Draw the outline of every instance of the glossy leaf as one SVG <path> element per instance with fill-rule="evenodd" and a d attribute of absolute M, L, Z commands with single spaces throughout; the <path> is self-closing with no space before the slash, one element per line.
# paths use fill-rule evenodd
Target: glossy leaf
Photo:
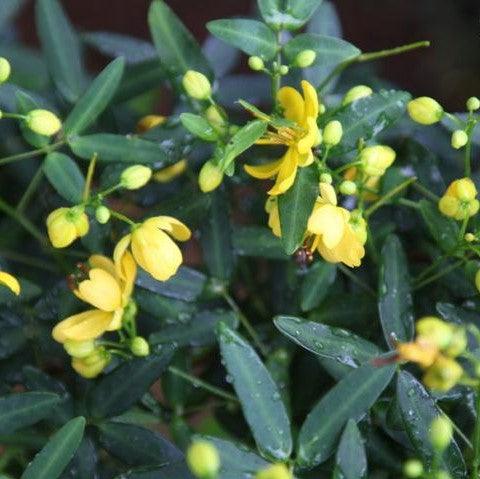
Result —
<path fill-rule="evenodd" d="M 308 311 L 318 306 L 329 293 L 329 289 L 335 281 L 337 269 L 335 264 L 330 263 L 323 261 L 317 261 L 308 271 L 304 277 L 302 282 L 300 294 L 301 305 L 302 311 Z"/>
<path fill-rule="evenodd" d="M 114 479 L 192 479 L 196 479 L 190 472 L 187 466 L 184 462 L 178 462 L 176 463 L 163 465 L 161 466 L 143 467 L 129 471 L 118 476 Z"/>
<path fill-rule="evenodd" d="M 191 133 L 195 136 L 204 140 L 214 142 L 218 139 L 218 135 L 206 119 L 199 115 L 194 114 L 190 113 L 183 113 L 180 115 L 180 119 L 184 127 Z"/>
<path fill-rule="evenodd" d="M 406 431 L 414 448 L 419 457 L 425 462 L 430 465 L 432 462 L 434 452 L 429 439 L 429 431 L 432 421 L 442 413 L 436 405 L 434 399 L 430 396 L 421 383 L 416 380 L 411 374 L 402 370 L 399 374 L 397 384 L 397 398 Z M 460 450 L 455 440 L 452 440 L 444 452 L 441 458 L 442 469 L 446 469 L 453 479 L 466 478 L 466 467 Z"/>
<path fill-rule="evenodd" d="M 414 314 L 409 272 L 408 273 L 407 259 L 400 241 L 397 236 L 391 235 L 386 239 L 381 252 L 381 263 L 379 283 L 379 303 L 378 303 L 380 319 L 384 334 L 387 343 L 392 347 L 396 340 L 404 342 L 408 341 L 413 337 L 414 327 Z"/>
<path fill-rule="evenodd" d="M 76 155 L 83 159 L 90 160 L 94 154 L 98 154 L 98 162 L 111 162 L 155 164 L 159 169 L 163 166 L 168 166 L 169 161 L 165 151 L 159 144 L 134 137 L 104 133 L 99 133 L 85 136 L 73 137 L 69 139 L 69 146 Z"/>
<path fill-rule="evenodd" d="M 55 433 L 44 447 L 34 458 L 22 475 L 20 479 L 57 479 L 70 461 L 75 453 L 82 439 L 86 421 L 84 417 L 78 417 L 71 420 Z"/>
<path fill-rule="evenodd" d="M 478 320 L 478 314 L 476 309 L 468 309 L 451 304 L 447 303 L 440 302 L 436 304 L 436 309 L 442 318 L 447 321 L 459 324 L 467 325 L 471 323 L 475 324 Z"/>
<path fill-rule="evenodd" d="M 290 430 L 290 422 L 278 388 L 255 351 L 246 340 L 222 323 L 218 329 L 218 335 L 222 357 L 228 373 L 232 379 L 234 388 L 241 403 L 244 415 L 249 425 L 258 448 L 264 454 L 268 457 L 279 460 L 284 460 L 289 457 L 292 447 L 292 440 Z"/>
<path fill-rule="evenodd" d="M 6 396 L 0 397 L 0 434 L 10 434 L 16 430 L 32 425 L 51 414 L 55 408 L 60 403 L 61 399 L 57 394 L 43 392 L 28 392 L 24 393 L 12 394 Z"/>
<path fill-rule="evenodd" d="M 302 469 L 310 469 L 323 462 L 333 453 L 335 445 L 344 426 L 349 419 L 360 420 L 378 398 L 389 383 L 395 371 L 395 366 L 379 368 L 367 364 L 353 370 L 331 389 L 314 407 L 308 415 L 300 430 L 298 439 L 297 464 Z"/>
<path fill-rule="evenodd" d="M 258 0 L 259 9 L 263 17 L 268 24 L 279 30 L 285 28 L 295 30 L 300 28 L 309 20 L 323 0 Z"/>
<path fill-rule="evenodd" d="M 309 218 L 318 195 L 318 171 L 315 164 L 310 166 L 298 169 L 295 182 L 291 188 L 285 193 L 279 196 L 278 203 L 282 236 L 282 241 L 285 252 L 291 255 L 302 245 L 303 240 Z"/>
<path fill-rule="evenodd" d="M 85 180 L 83 175 L 77 164 L 68 156 L 62 153 L 54 152 L 50 152 L 46 157 L 43 164 L 43 171 L 48 180 L 60 196 L 73 204 L 77 204 L 81 202 L 85 184 Z"/>
<path fill-rule="evenodd" d="M 355 421 L 351 419 L 348 422 L 342 434 L 336 456 L 336 464 L 340 474 L 340 477 L 346 479 L 363 479 L 366 477 L 367 467 L 367 459 L 362 437 Z"/>
<path fill-rule="evenodd" d="M 270 28 L 261 22 L 255 20 L 245 19 L 222 19 L 212 21 L 207 23 L 208 30 L 214 35 L 227 43 L 232 45 L 243 51 L 248 55 L 259 56 L 265 60 L 269 60 L 273 58 L 277 51 L 277 43 L 275 35 Z"/>
<path fill-rule="evenodd" d="M 68 102 L 73 103 L 80 97 L 86 81 L 83 69 L 80 43 L 75 32 L 58 0 L 37 0 L 36 7 L 36 22 L 38 35 L 42 46 L 42 51 L 46 58 L 51 78 L 61 94 Z"/>
<path fill-rule="evenodd" d="M 80 134 L 92 124 L 110 103 L 120 83 L 123 74 L 125 62 L 123 58 L 117 58 L 108 65 L 93 81 L 87 90 L 75 105 L 73 109 L 67 117 L 63 126 L 66 135 L 71 135 Z"/>
<path fill-rule="evenodd" d="M 117 415 L 127 410 L 146 393 L 153 382 L 158 379 L 170 361 L 173 351 L 173 347 L 165 346 L 157 353 L 153 353 L 145 358 L 139 358 L 127 361 L 109 374 L 101 378 L 89 392 L 88 399 L 91 414 L 95 417 L 107 417 Z"/>
<path fill-rule="evenodd" d="M 240 256 L 286 260 L 290 257 L 283 251 L 281 240 L 275 236 L 268 228 L 256 226 L 240 226 L 234 227 L 233 238 L 233 246 L 236 254 Z"/>

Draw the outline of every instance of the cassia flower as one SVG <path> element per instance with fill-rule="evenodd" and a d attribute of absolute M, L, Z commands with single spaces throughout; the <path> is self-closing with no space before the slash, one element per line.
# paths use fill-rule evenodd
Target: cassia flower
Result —
<path fill-rule="evenodd" d="M 441 213 L 446 216 L 458 220 L 462 220 L 472 216 L 478 212 L 480 205 L 479 201 L 476 199 L 477 191 L 476 186 L 470 178 L 463 178 L 455 180 L 451 183 L 440 200 L 438 206 Z"/>
<path fill-rule="evenodd" d="M 81 358 L 75 357 L 72 360 L 72 368 L 80 375 L 88 379 L 94 378 L 100 374 L 109 363 L 111 359 L 110 353 L 100 346 L 86 356 Z"/>
<path fill-rule="evenodd" d="M 63 248 L 68 246 L 78 238 L 87 234 L 89 230 L 89 225 L 88 216 L 85 214 L 83 206 L 74 206 L 76 207 L 69 208 L 65 207 L 59 208 L 50 213 L 46 221 L 48 235 L 52 244 L 56 248 Z"/>

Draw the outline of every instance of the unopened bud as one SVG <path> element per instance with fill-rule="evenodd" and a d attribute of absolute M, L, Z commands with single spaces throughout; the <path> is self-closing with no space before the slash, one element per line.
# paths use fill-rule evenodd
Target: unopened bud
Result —
<path fill-rule="evenodd" d="M 211 95 L 211 86 L 210 82 L 206 76 L 199 72 L 190 70 L 185 73 L 182 83 L 187 94 L 191 97 L 195 99 L 202 100 L 208 99 Z"/>
<path fill-rule="evenodd" d="M 262 59 L 258 56 L 250 56 L 248 60 L 248 64 L 251 69 L 255 71 L 259 71 L 263 70 L 264 66 L 264 63 Z"/>
<path fill-rule="evenodd" d="M 409 102 L 407 106 L 408 112 L 412 120 L 423 125 L 431 125 L 440 121 L 444 113 L 442 106 L 435 100 L 429 97 L 419 97 Z"/>
<path fill-rule="evenodd" d="M 342 101 L 342 105 L 345 106 L 349 104 L 362 98 L 368 97 L 368 96 L 372 95 L 373 91 L 370 87 L 363 85 L 359 85 L 350 89 L 345 95 Z"/>
<path fill-rule="evenodd" d="M 315 61 L 317 56 L 315 51 L 310 49 L 309 49 L 301 51 L 295 58 L 295 63 L 298 67 L 302 68 L 306 68 L 311 66 Z"/>
<path fill-rule="evenodd" d="M 186 460 L 188 465 L 192 473 L 197 477 L 201 479 L 214 479 L 218 472 L 220 467 L 220 457 L 215 447 L 210 442 L 204 441 L 196 441 L 187 449 Z"/>
<path fill-rule="evenodd" d="M 331 184 L 333 180 L 331 174 L 327 173 L 322 173 L 320 176 L 320 182 L 323 183 Z"/>
<path fill-rule="evenodd" d="M 106 207 L 102 205 L 98 207 L 97 207 L 95 211 L 95 216 L 98 223 L 102 224 L 106 224 L 109 220 L 111 215 L 110 210 Z"/>
<path fill-rule="evenodd" d="M 150 348 L 148 343 L 143 337 L 137 336 L 131 341 L 130 345 L 130 349 L 133 355 L 141 357 L 146 356 L 148 356 L 150 352 Z"/>
<path fill-rule="evenodd" d="M 11 71 L 11 66 L 9 62 L 6 58 L 2 57 L 0 57 L 0 84 L 6 82 L 8 79 L 10 75 Z"/>
<path fill-rule="evenodd" d="M 474 234 L 470 233 L 466 233 L 464 237 L 464 240 L 469 243 L 474 242 L 476 240 L 476 236 Z"/>
<path fill-rule="evenodd" d="M 273 464 L 260 471 L 256 473 L 255 479 L 292 479 L 292 475 L 290 471 L 286 465 L 282 463 L 276 463 L 278 464 Z"/>
<path fill-rule="evenodd" d="M 198 181 L 201 191 L 205 193 L 215 190 L 221 183 L 223 179 L 223 171 L 216 165 L 211 161 L 207 161 L 202 167 L 199 173 Z"/>
<path fill-rule="evenodd" d="M 159 115 L 155 115 L 147 115 L 141 118 L 138 122 L 136 126 L 137 133 L 144 133 L 149 130 L 157 126 L 161 125 L 165 123 L 167 119 L 167 117 Z"/>
<path fill-rule="evenodd" d="M 34 132 L 41 135 L 47 136 L 51 136 L 55 134 L 60 130 L 62 125 L 58 117 L 53 113 L 47 110 L 41 109 L 31 110 L 25 117 L 25 122 L 28 128 Z"/>
<path fill-rule="evenodd" d="M 77 358 L 85 358 L 93 352 L 95 348 L 95 342 L 92 340 L 79 341 L 73 340 L 67 340 L 63 345 L 67 353 L 71 356 Z"/>
<path fill-rule="evenodd" d="M 478 270 L 475 276 L 475 284 L 478 291 L 480 292 L 480 270 Z"/>
<path fill-rule="evenodd" d="M 326 145 L 331 147 L 339 144 L 341 140 L 343 135 L 343 131 L 342 124 L 336 120 L 328 122 L 324 128 L 323 133 L 323 141 Z"/>
<path fill-rule="evenodd" d="M 429 438 L 432 445 L 437 451 L 442 451 L 446 449 L 452 440 L 453 430 L 450 420 L 443 416 L 439 416 L 435 418 L 431 424 L 429 434 Z"/>
<path fill-rule="evenodd" d="M 345 195 L 354 195 L 357 191 L 357 185 L 352 181 L 346 180 L 341 183 L 339 189 L 340 192 Z"/>
<path fill-rule="evenodd" d="M 411 459 L 413 460 L 409 460 L 404 464 L 403 469 L 404 474 L 407 478 L 411 479 L 420 478 L 423 474 L 424 470 L 423 465 L 419 460 Z"/>
<path fill-rule="evenodd" d="M 453 132 L 451 139 L 451 144 L 453 148 L 458 149 L 459 149 L 463 147 L 467 144 L 469 139 L 467 133 L 463 130 L 457 130 Z"/>
<path fill-rule="evenodd" d="M 364 148 L 359 155 L 359 160 L 366 174 L 372 176 L 382 176 L 385 172 L 393 163 L 395 161 L 396 155 L 395 151 L 390 147 L 383 145 L 375 145 Z"/>
<path fill-rule="evenodd" d="M 150 179 L 152 175 L 152 171 L 150 168 L 143 165 L 133 165 L 127 168 L 122 172 L 120 180 L 123 187 L 129 190 L 133 190 L 138 189 L 142 187 L 147 184 Z"/>
<path fill-rule="evenodd" d="M 480 99 L 476 97 L 470 97 L 467 101 L 466 105 L 469 112 L 470 111 L 475 111 L 479 109 L 480 109 Z"/>
<path fill-rule="evenodd" d="M 286 65 L 281 65 L 279 69 L 279 71 L 281 75 L 287 75 L 289 72 L 289 67 Z"/>

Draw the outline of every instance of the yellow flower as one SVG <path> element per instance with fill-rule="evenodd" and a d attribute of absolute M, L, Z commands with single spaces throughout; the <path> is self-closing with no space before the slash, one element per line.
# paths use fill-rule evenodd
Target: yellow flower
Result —
<path fill-rule="evenodd" d="M 109 363 L 111 358 L 110 353 L 103 348 L 97 348 L 87 356 L 82 358 L 74 357 L 71 364 L 73 368 L 77 373 L 86 378 L 90 379 L 98 376 Z"/>
<path fill-rule="evenodd" d="M 279 90 L 277 99 L 284 111 L 284 117 L 295 124 L 291 127 L 278 127 L 276 132 L 269 132 L 256 143 L 266 145 L 284 145 L 288 147 L 283 157 L 276 161 L 263 165 L 257 166 L 245 165 L 246 172 L 255 178 L 266 179 L 276 176 L 276 183 L 269 191 L 269 195 L 278 195 L 286 192 L 294 182 L 298 167 L 304 167 L 310 165 L 314 159 L 312 148 L 321 143 L 321 136 L 317 124 L 317 119 L 319 112 L 319 104 L 316 89 L 306 81 L 302 81 L 303 97 L 298 91 L 291 87 L 284 87 Z"/>
<path fill-rule="evenodd" d="M 157 171 L 154 173 L 153 178 L 156 181 L 160 183 L 166 183 L 171 181 L 179 176 L 184 173 L 186 169 L 188 164 L 186 159 L 182 159 L 172 165 Z"/>
<path fill-rule="evenodd" d="M 87 234 L 89 230 L 88 216 L 86 215 L 82 206 L 74 206 L 76 207 L 69 208 L 65 207 L 59 208 L 50 213 L 46 220 L 48 235 L 52 244 L 56 248 L 63 248 L 68 246 L 78 238 Z"/>
<path fill-rule="evenodd" d="M 447 391 L 456 385 L 462 376 L 463 374 L 463 370 L 459 363 L 453 359 L 440 355 L 433 364 L 427 370 L 424 375 L 422 380 L 428 388 L 439 391 Z"/>
<path fill-rule="evenodd" d="M 292 475 L 288 468 L 285 464 L 282 463 L 273 464 L 268 466 L 260 471 L 255 475 L 255 479 L 292 479 Z"/>
<path fill-rule="evenodd" d="M 342 262 L 350 267 L 359 266 L 365 253 L 364 245 L 366 238 L 366 222 L 357 216 L 351 217 L 351 213 L 347 210 L 337 206 L 337 200 L 335 191 L 331 185 L 326 183 L 320 183 L 320 195 L 315 205 L 307 226 L 308 233 L 315 236 L 310 250 L 318 249 L 319 253 L 326 261 L 334 263 Z"/>
<path fill-rule="evenodd" d="M 134 227 L 131 233 L 123 237 L 115 247 L 114 256 L 115 263 L 118 263 L 130 246 L 135 260 L 139 266 L 149 273 L 156 279 L 162 281 L 166 281 L 176 273 L 183 260 L 181 251 L 169 235 L 179 241 L 186 241 L 190 238 L 191 234 L 190 230 L 182 223 L 174 218 L 166 216 L 156 216 L 148 219 L 141 224 Z"/>
<path fill-rule="evenodd" d="M 478 212 L 480 205 L 479 201 L 476 199 L 477 191 L 476 186 L 470 178 L 462 178 L 452 182 L 440 200 L 438 205 L 439 209 L 443 215 L 453 218 L 457 220 L 461 220 L 474 215 Z"/>
<path fill-rule="evenodd" d="M 427 368 L 431 366 L 439 355 L 439 347 L 433 343 L 427 340 L 418 340 L 414 342 L 404 343 L 399 343 L 396 348 L 400 360 L 414 362 L 418 364 L 423 368 Z"/>
<path fill-rule="evenodd" d="M 379 198 L 378 193 L 381 176 L 369 176 L 362 182 L 364 189 L 358 193 L 359 197 L 366 201 L 374 201 Z M 354 166 L 347 169 L 344 174 L 344 179 L 346 180 L 355 181 L 361 174 L 360 170 L 355 166 Z"/>
<path fill-rule="evenodd" d="M 20 285 L 18 281 L 15 277 L 8 273 L 1 271 L 0 272 L 0 284 L 9 288 L 12 292 L 18 296 L 20 293 L 20 289 L 21 289 Z"/>
<path fill-rule="evenodd" d="M 69 317 L 57 324 L 51 333 L 56 342 L 65 343 L 69 341 L 87 341 L 97 338 L 107 331 L 117 330 L 121 328 L 124 309 L 128 304 L 132 293 L 136 274 L 136 265 L 130 252 L 124 252 L 121 258 L 117 258 L 116 263 L 104 256 L 98 255 L 91 256 L 89 260 L 90 268 L 87 272 L 87 278 L 79 280 L 73 292 L 77 297 L 95 308 Z"/>

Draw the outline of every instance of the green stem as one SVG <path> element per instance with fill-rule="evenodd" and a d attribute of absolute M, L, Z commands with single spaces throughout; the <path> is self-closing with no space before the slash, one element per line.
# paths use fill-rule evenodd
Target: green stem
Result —
<path fill-rule="evenodd" d="M 417 284 L 413 289 L 418 290 L 433 282 L 451 272 L 457 268 L 462 265 L 465 260 L 462 258 L 463 259 L 459 260 L 443 270 L 431 276 Z"/>
<path fill-rule="evenodd" d="M 11 261 L 23 264 L 46 271 L 52 272 L 56 272 L 58 270 L 50 264 L 39 259 L 32 257 L 20 254 L 16 252 L 8 251 L 4 250 L 0 250 L 0 257 L 4 258 Z"/>
<path fill-rule="evenodd" d="M 418 210 L 420 209 L 420 205 L 414 201 L 404 198 L 399 198 L 398 200 L 398 204 L 413 209 Z"/>
<path fill-rule="evenodd" d="M 173 366 L 169 366 L 168 371 L 177 376 L 191 383 L 195 387 L 200 387 L 209 392 L 215 395 L 224 399 L 238 403 L 237 397 L 230 393 L 208 383 Z"/>
<path fill-rule="evenodd" d="M 82 196 L 83 202 L 87 202 L 90 196 L 91 187 L 95 170 L 97 159 L 97 154 L 95 153 L 92 157 L 89 164 L 84 188 Z"/>
<path fill-rule="evenodd" d="M 57 149 L 66 143 L 63 141 L 47 145 L 44 147 L 26 152 L 13 155 L 0 159 L 0 166 L 21 160 L 34 157 L 39 156 L 45 153 L 48 153 Z"/>
<path fill-rule="evenodd" d="M 342 264 L 338 264 L 337 266 L 340 270 L 344 274 L 349 277 L 352 281 L 371 296 L 375 298 L 376 298 L 376 294 L 374 290 L 369 286 L 364 283 L 353 274 L 347 267 Z"/>
<path fill-rule="evenodd" d="M 472 142 L 472 136 L 475 124 L 470 119 L 466 128 L 466 132 L 468 136 L 468 141 L 465 148 L 464 167 L 465 173 L 465 177 L 471 177 L 471 164 Z"/>
<path fill-rule="evenodd" d="M 473 450 L 474 456 L 473 456 L 471 472 L 470 479 L 478 479 L 478 472 L 480 464 L 480 390 L 477 388 L 476 395 L 476 418 L 474 430 L 473 435 Z"/>
<path fill-rule="evenodd" d="M 16 207 L 16 210 L 21 213 L 23 213 L 29 202 L 37 190 L 41 183 L 43 178 L 43 172 L 42 165 L 40 165 L 31 180 L 25 191 Z"/>
<path fill-rule="evenodd" d="M 420 183 L 416 182 L 411 186 L 426 197 L 430 199 L 434 202 L 436 203 L 438 202 L 440 198 L 425 187 Z"/>
<path fill-rule="evenodd" d="M 136 226 L 136 223 L 126 216 L 116 211 L 112 210 L 110 210 L 111 215 L 116 218 L 124 222 L 125 222 L 131 226 Z"/>
<path fill-rule="evenodd" d="M 274 67 L 271 75 L 272 79 L 272 98 L 275 111 L 277 108 L 277 97 L 281 84 L 281 77 L 280 68 L 282 59 L 281 54 L 281 50 L 280 39 L 281 33 L 279 30 L 277 33 L 277 52 L 275 60 L 276 64 L 276 68 Z"/>

